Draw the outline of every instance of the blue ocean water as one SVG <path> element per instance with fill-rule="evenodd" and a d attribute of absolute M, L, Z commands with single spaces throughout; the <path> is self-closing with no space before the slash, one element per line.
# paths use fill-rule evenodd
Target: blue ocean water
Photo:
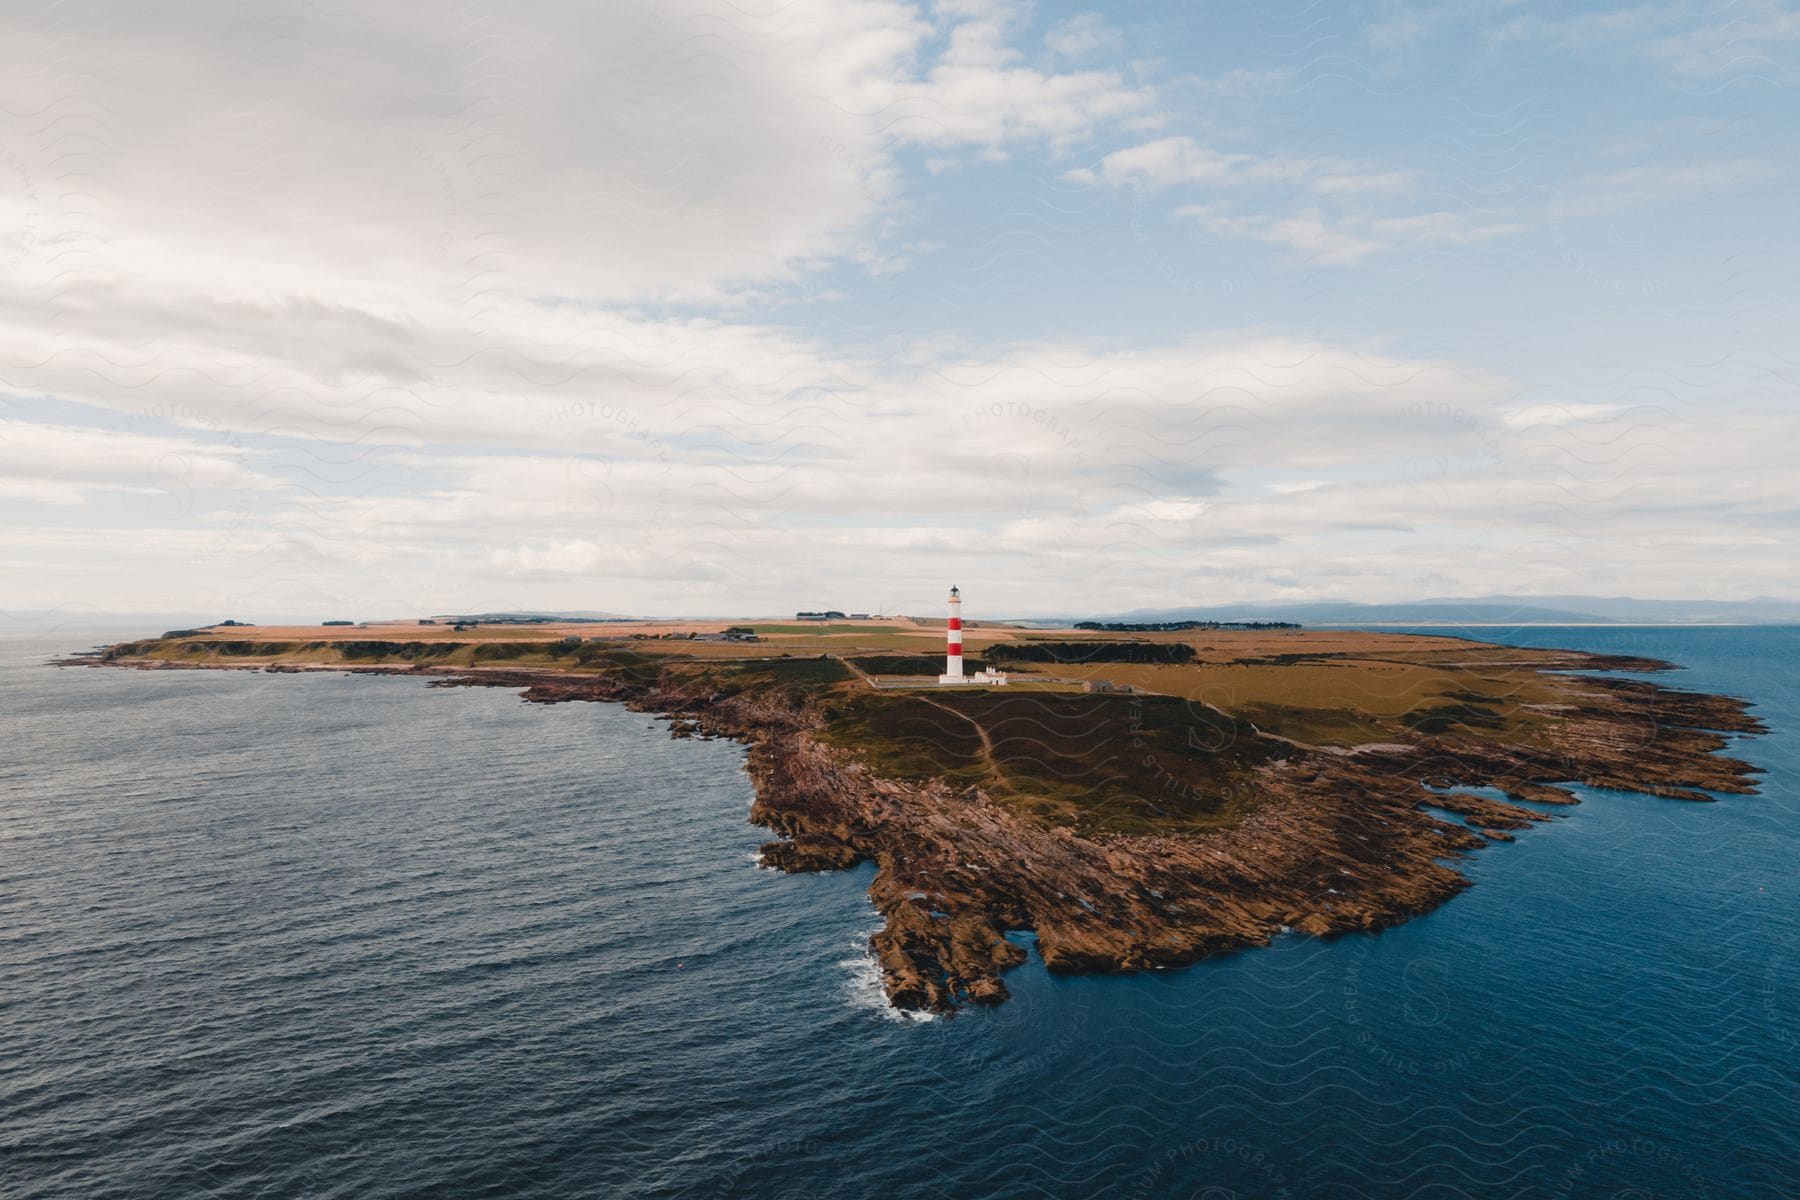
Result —
<path fill-rule="evenodd" d="M 919 1022 L 885 1010 L 865 951 L 868 870 L 799 878 L 756 869 L 741 748 L 725 742 L 670 741 L 661 722 L 605 704 L 527 705 L 501 689 L 432 689 L 412 678 L 45 669 L 71 641 L 0 641 L 0 1194 L 10 1198 L 258 1196 L 1281 1197 L 1779 1197 L 1800 1194 L 1800 682 L 1800 629 L 1474 630 L 1485 639 L 1655 655 L 1686 667 L 1664 682 L 1752 698 L 1774 731 L 1735 750 L 1766 769 L 1763 794 L 1704 805 L 1592 791 L 1567 818 L 1480 853 L 1467 868 L 1478 884 L 1434 914 L 1377 936 L 1297 939 L 1178 972 L 1114 978 L 1053 979 L 1034 962 L 1008 976 L 1016 999 L 996 1010 Z"/>

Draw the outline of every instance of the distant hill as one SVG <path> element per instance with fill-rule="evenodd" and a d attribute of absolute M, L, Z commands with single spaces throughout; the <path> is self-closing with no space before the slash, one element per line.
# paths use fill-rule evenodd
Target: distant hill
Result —
<path fill-rule="evenodd" d="M 1484 602 L 1506 605 L 1539 605 L 1591 613 L 1595 618 L 1623 622 L 1693 623 L 1720 622 L 1754 624 L 1800 624 L 1800 601 L 1763 597 L 1740 601 L 1676 600 L 1651 600 L 1621 597 L 1565 596 L 1494 596 L 1483 598 Z"/>
<path fill-rule="evenodd" d="M 1398 624 L 1467 625 L 1630 623 L 1694 624 L 1699 623 L 1800 624 L 1800 602 L 1763 597 L 1745 601 L 1677 601 L 1577 596 L 1488 596 L 1473 598 L 1444 598 L 1398 603 L 1311 602 L 1275 604 L 1240 604 L 1135 610 L 1119 614 L 1082 614 L 1080 619 L 1139 622 L 1189 620 L 1239 621 L 1258 620 L 1289 621 L 1310 625 Z"/>

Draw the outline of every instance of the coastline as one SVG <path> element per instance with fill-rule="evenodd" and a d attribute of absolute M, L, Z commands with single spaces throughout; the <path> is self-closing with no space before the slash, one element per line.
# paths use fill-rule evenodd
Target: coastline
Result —
<path fill-rule="evenodd" d="M 144 669 L 326 670 L 424 676 L 432 686 L 516 687 L 527 702 L 610 701 L 671 719 L 671 736 L 724 736 L 745 742 L 756 797 L 749 818 L 777 835 L 761 851 L 765 866 L 794 873 L 876 864 L 869 895 L 884 923 L 870 939 L 890 1002 L 902 1009 L 942 1012 L 1008 998 L 1002 974 L 1027 956 L 1009 934 L 1030 930 L 1049 970 L 1074 974 L 1174 967 L 1261 944 L 1287 929 L 1316 936 L 1381 929 L 1432 910 L 1470 884 L 1454 864 L 1472 851 L 1554 818 L 1556 808 L 1577 802 L 1565 784 L 1630 790 L 1693 801 L 1753 791 L 1753 767 L 1717 755 L 1729 734 L 1763 730 L 1741 701 L 1670 689 L 1640 681 L 1567 675 L 1572 703 L 1550 726 L 1558 736 L 1542 745 L 1483 743 L 1441 736 L 1342 747 L 1310 746 L 1238 721 L 1229 750 L 1245 767 L 1222 785 L 1242 792 L 1240 813 L 1205 834 L 1093 832 L 1036 819 L 976 780 L 902 776 L 873 769 L 834 737 L 825 702 L 771 685 L 726 690 L 664 670 L 607 669 L 591 675 L 534 667 L 191 661 L 122 657 L 67 662 Z M 1669 664 L 1575 653 L 1534 655 L 1534 670 L 1660 670 Z M 1125 720 L 1144 699 L 1094 697 Z M 1498 787 L 1505 801 L 1458 789 Z M 1171 798 L 1192 783 L 1170 778 Z"/>

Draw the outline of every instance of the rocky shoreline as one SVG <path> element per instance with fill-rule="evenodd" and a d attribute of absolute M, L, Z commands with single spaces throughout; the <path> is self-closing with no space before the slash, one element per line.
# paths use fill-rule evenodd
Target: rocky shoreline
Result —
<path fill-rule="evenodd" d="M 1550 742 L 1533 748 L 1435 737 L 1330 751 L 1285 744 L 1248 780 L 1256 801 L 1236 824 L 1203 836 L 1082 835 L 1067 827 L 1034 821 L 972 786 L 880 777 L 822 738 L 822 717 L 792 697 L 753 690 L 729 694 L 598 674 L 427 666 L 332 666 L 324 669 L 433 676 L 433 686 L 517 687 L 528 702 L 611 701 L 670 718 L 674 736 L 722 736 L 744 741 L 756 795 L 749 819 L 778 835 L 761 850 L 765 866 L 791 872 L 844 869 L 868 860 L 878 868 L 869 894 L 885 925 L 870 938 L 889 998 L 898 1008 L 939 1012 L 1008 998 L 1003 972 L 1025 960 L 1027 950 L 1007 935 L 1030 931 L 1047 966 L 1054 972 L 1111 972 L 1183 966 L 1213 955 L 1265 944 L 1283 930 L 1319 936 L 1380 929 L 1432 910 L 1470 884 L 1451 863 L 1472 851 L 1554 817 L 1538 807 L 1575 804 L 1565 784 L 1628 790 L 1687 800 L 1711 800 L 1707 792 L 1751 793 L 1754 767 L 1719 755 L 1726 732 L 1755 733 L 1763 728 L 1736 699 L 1676 691 L 1639 681 L 1583 677 Z M 1567 664 L 1617 670 L 1625 661 L 1572 655 Z M 211 664 L 117 663 L 153 669 L 217 669 Z M 1504 802 L 1458 789 L 1498 787 Z M 1630 659 L 1630 670 L 1664 665 Z"/>

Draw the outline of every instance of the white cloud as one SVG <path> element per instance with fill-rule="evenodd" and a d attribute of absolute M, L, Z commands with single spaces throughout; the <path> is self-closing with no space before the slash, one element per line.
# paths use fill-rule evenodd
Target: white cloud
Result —
<path fill-rule="evenodd" d="M 1308 184 L 1314 192 L 1331 195 L 1408 192 L 1418 186 L 1419 176 L 1416 171 L 1376 171 L 1359 173 L 1334 171 L 1316 176 Z"/>
<path fill-rule="evenodd" d="M 1562 426 L 1577 422 L 1610 417 L 1624 410 L 1626 406 L 1618 404 L 1540 404 L 1506 410 L 1500 416 L 1506 425 L 1516 428 L 1529 428 L 1535 426 Z"/>
<path fill-rule="evenodd" d="M 1800 9 L 1788 0 L 1748 0 L 1723 6 L 1699 0 L 1663 0 L 1657 3 L 1630 4 L 1594 11 L 1549 11 L 1520 13 L 1483 32 L 1491 46 L 1538 52 L 1548 48 L 1587 56 L 1599 51 L 1632 55 L 1681 75 L 1723 83 L 1741 80 L 1792 84 L 1796 49 L 1800 51 Z"/>
<path fill-rule="evenodd" d="M 284 481 L 248 468 L 244 451 L 199 440 L 0 419 L 0 495 L 60 506 L 80 505 L 98 493 L 149 494 L 184 493 L 203 488 L 279 489 Z"/>
<path fill-rule="evenodd" d="M 1024 13 L 1011 4 L 962 5 L 947 11 L 959 19 L 949 27 L 947 48 L 918 82 L 893 82 L 883 117 L 907 141 L 943 148 L 972 147 L 997 154 L 1012 143 L 1042 143 L 1061 151 L 1084 141 L 1109 124 L 1131 121 L 1136 127 L 1159 122 L 1154 90 L 1130 83 L 1116 70 L 1043 71 L 1027 65 L 1014 37 Z M 1099 36 L 1099 26 L 1060 27 L 1049 34 L 1053 50 L 1059 40 L 1065 48 Z"/>
<path fill-rule="evenodd" d="M 1110 71 L 1062 72 L 1023 65 L 1013 8 L 991 4 L 939 5 L 932 19 L 898 0 L 800 0 L 763 14 L 705 0 L 669 0 L 651 7 L 553 5 L 525 20 L 444 21 L 417 5 L 310 11 L 296 22 L 278 4 L 237 14 L 150 15 L 126 5 L 80 11 L 52 29 L 16 13 L 0 32 L 0 115 L 23 180 L 0 205 L 0 252 L 18 247 L 17 268 L 0 274 L 0 357 L 9 387 L 142 415 L 166 411 L 178 425 L 368 445 L 451 442 L 632 455 L 679 453 L 659 437 L 707 440 L 721 412 L 780 413 L 862 385 L 866 371 L 780 328 L 646 312 L 646 301 L 746 303 L 833 262 L 860 261 L 874 274 L 898 270 L 919 242 L 890 240 L 882 223 L 900 199 L 893 156 L 904 145 L 987 152 L 1075 144 L 1112 119 L 1154 117 L 1154 96 Z M 103 152 L 69 151 L 103 136 Z"/>
<path fill-rule="evenodd" d="M 175 17 L 117 4 L 68 14 L 54 27 L 21 10 L 0 19 L 0 112 L 11 110 L 8 146 L 36 198 L 37 258 L 20 266 L 33 283 L 63 292 L 127 287 L 174 304 L 197 292 L 225 301 L 296 295 L 405 317 L 424 289 L 461 303 L 463 318 L 478 322 L 496 296 L 616 301 L 718 300 L 751 283 L 791 279 L 828 260 L 860 253 L 898 198 L 893 153 L 907 143 L 999 153 L 1018 143 L 1075 145 L 1111 120 L 1154 116 L 1154 95 L 1108 70 L 1048 71 L 1024 66 L 1005 10 L 953 11 L 942 52 L 929 53 L 933 24 L 900 0 L 799 0 L 763 14 L 711 0 L 669 0 L 651 7 L 563 4 L 534 9 L 531 21 L 479 16 L 452 22 L 417 4 L 310 11 L 296 21 L 274 5 L 226 17 L 196 9 Z M 69 163 L 68 138 L 101 138 L 92 163 Z M 71 168 L 82 172 L 80 193 L 55 182 Z M 62 111 L 53 128 L 29 114 Z"/>
<path fill-rule="evenodd" d="M 1109 27 L 1086 17 L 1040 29 L 1008 3 L 797 0 L 760 11 L 713 0 L 555 6 L 448 21 L 417 3 L 300 10 L 258 0 L 231 13 L 80 5 L 52 26 L 13 12 L 0 25 L 0 383 L 57 415 L 0 424 L 0 527 L 14 603 L 57 600 L 72 570 L 144 608 L 217 598 L 253 609 L 348 608 L 360 613 L 563 605 L 641 611 L 779 611 L 834 580 L 861 608 L 938 592 L 947 569 L 989 579 L 988 612 L 1076 602 L 1104 608 L 1296 587 L 1375 598 L 1418 593 L 1429 567 L 1476 589 L 1547 545 L 1569 561 L 1543 570 L 1694 579 L 1729 556 L 1702 510 L 1776 529 L 1797 500 L 1773 448 L 1793 444 L 1793 426 L 1765 413 L 1699 428 L 1617 409 L 1606 394 L 1529 395 L 1493 373 L 1371 344 L 1246 335 L 1087 344 L 1067 337 L 958 346 L 925 321 L 959 319 L 896 274 L 930 245 L 910 217 L 939 170 L 1012 157 L 1030 173 L 1147 193 L 1167 189 L 1184 221 L 1327 265 L 1514 234 L 1514 215 L 1455 209 L 1437 174 L 1367 158 L 1284 151 L 1247 129 L 1216 145 L 1164 130 L 1209 128 L 1205 112 L 1171 113 L 1171 94 L 1208 99 L 1294 79 L 1287 65 L 1169 83 L 1109 59 Z M 1602 171 L 1570 183 L 1564 210 L 1729 185 L 1744 165 L 1697 160 L 1673 175 Z M 801 325 L 800 284 L 861 299 Z M 975 203 L 949 183 L 929 195 L 952 227 Z M 1732 577 L 1778 591 L 1781 555 Z"/>
<path fill-rule="evenodd" d="M 1283 216 L 1225 214 L 1207 206 L 1182 206 L 1172 215 L 1197 221 L 1209 231 L 1224 236 L 1259 240 L 1290 249 L 1306 265 L 1331 266 L 1354 264 L 1376 254 L 1407 248 L 1471 244 L 1522 232 L 1525 227 L 1517 222 L 1480 223 L 1460 214 L 1435 212 L 1396 217 L 1358 217 L 1330 218 L 1313 209 Z"/>
<path fill-rule="evenodd" d="M 1114 186 L 1160 189 L 1185 185 L 1244 187 L 1259 185 L 1302 185 L 1318 194 L 1343 195 L 1413 191 L 1420 179 L 1417 171 L 1389 169 L 1342 156 L 1222 151 L 1186 135 L 1175 135 L 1146 142 L 1106 154 L 1093 169 L 1083 168 L 1064 176 L 1086 183 L 1104 182 Z"/>
<path fill-rule="evenodd" d="M 1064 181 L 1083 185 L 1106 184 L 1149 191 L 1176 188 L 1214 192 L 1261 187 L 1320 198 L 1341 209 L 1347 202 L 1414 191 L 1421 181 L 1417 171 L 1387 169 L 1342 157 L 1220 151 L 1182 134 L 1135 145 L 1106 155 L 1093 168 L 1076 168 L 1064 173 Z M 1291 251 L 1310 265 L 1348 265 L 1399 247 L 1425 243 L 1466 244 L 1521 231 L 1517 222 L 1479 222 L 1445 212 L 1382 216 L 1362 212 L 1326 211 L 1310 204 L 1288 214 L 1232 213 L 1210 203 L 1178 205 L 1171 215 L 1192 220 L 1218 235 L 1262 241 Z"/>
<path fill-rule="evenodd" d="M 1703 5 L 1691 10 L 1699 17 L 1688 28 L 1678 28 L 1653 41 L 1648 48 L 1650 54 L 1682 74 L 1714 78 L 1726 75 L 1751 77 L 1771 75 L 1792 80 L 1795 74 L 1794 55 L 1800 48 L 1800 9 L 1789 3 L 1766 2 L 1728 6 Z"/>
<path fill-rule="evenodd" d="M 57 108 L 77 118 L 34 140 L 42 121 L 13 129 L 46 193 L 59 170 L 57 135 L 97 133 L 105 112 L 104 151 L 85 185 L 89 199 L 49 218 L 104 240 L 81 262 L 93 284 L 127 283 L 143 265 L 175 293 L 201 286 L 214 295 L 358 295 L 402 310 L 422 285 L 457 293 L 473 315 L 496 290 L 608 298 L 703 296 L 843 251 L 892 187 L 881 131 L 860 110 L 891 95 L 926 29 L 893 4 L 792 5 L 777 18 L 737 12 L 738 39 L 712 38 L 719 14 L 700 0 L 672 0 L 653 9 L 548 6 L 533 23 L 482 18 L 446 22 L 403 5 L 309 12 L 296 22 L 272 7 L 227 18 L 195 8 L 178 18 L 117 5 L 49 27 L 15 11 L 0 79 L 0 104 L 18 114 Z"/>
<path fill-rule="evenodd" d="M 1272 182 L 1297 182 L 1318 171 L 1326 160 L 1304 157 L 1220 152 L 1186 135 L 1174 135 L 1106 154 L 1095 169 L 1081 169 L 1070 177 L 1083 182 L 1102 181 L 1111 185 L 1162 188 L 1182 184 L 1242 185 Z"/>
<path fill-rule="evenodd" d="M 985 611 L 1037 612 L 1052 600 L 1108 612 L 1153 603 L 1295 594 L 1398 598 L 1446 590 L 1503 590 L 1520 569 L 1575 592 L 1599 570 L 1651 580 L 1632 546 L 1666 535 L 1666 587 L 1721 564 L 1736 543 L 1705 539 L 1726 504 L 1741 522 L 1777 520 L 1800 496 L 1779 463 L 1798 432 L 1790 415 L 1698 423 L 1667 411 L 1540 395 L 1522 401 L 1517 386 L 1456 363 L 1268 337 L 1105 349 L 1062 343 L 1016 346 L 966 359 L 921 344 L 839 390 L 827 407 L 797 396 L 763 406 L 705 398 L 688 418 L 652 429 L 658 444 L 598 438 L 576 420 L 552 443 L 507 451 L 367 450 L 353 488 L 325 489 L 226 528 L 98 529 L 60 538 L 22 527 L 0 532 L 9 557 L 79 553 L 149 587 L 197 589 L 229 607 L 350 608 L 361 614 L 529 605 L 668 612 L 780 611 L 824 589 L 860 606 L 931 601 L 945 571 L 980 580 Z M 93 431 L 71 431 L 68 448 L 35 454 L 35 462 L 94 460 Z M 470 445 L 446 423 L 469 419 L 485 438 L 501 435 L 476 409 L 441 413 L 440 440 Z M 1733 578 L 1778 592 L 1781 568 L 1771 559 Z M 142 443 L 114 448 L 123 482 Z M 177 438 L 175 449 L 193 456 L 205 443 Z"/>
<path fill-rule="evenodd" d="M 1100 51 L 1114 49 L 1118 44 L 1118 36 L 1101 17 L 1093 13 L 1081 13 L 1068 18 L 1052 27 L 1045 35 L 1045 45 L 1055 54 L 1066 59 L 1081 59 Z"/>
<path fill-rule="evenodd" d="M 1208 231 L 1225 236 L 1254 239 L 1291 249 L 1308 265 L 1339 265 L 1357 262 L 1385 248 L 1384 242 L 1331 227 L 1317 211 L 1281 216 L 1259 215 L 1237 216 L 1220 213 L 1206 206 L 1184 206 L 1173 211 L 1175 216 L 1196 220 Z"/>

